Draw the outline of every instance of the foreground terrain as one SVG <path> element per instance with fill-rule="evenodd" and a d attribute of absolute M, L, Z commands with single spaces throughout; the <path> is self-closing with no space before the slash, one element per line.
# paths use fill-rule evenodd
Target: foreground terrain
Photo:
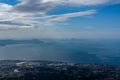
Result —
<path fill-rule="evenodd" d="M 44 61 L 27 61 L 21 60 L 23 61 L 17 60 L 12 61 L 6 60 L 2 61 L 0 61 L 0 80 L 120 80 L 120 67 L 118 66 L 101 65 L 91 64 L 77 64 L 61 62 Z"/>

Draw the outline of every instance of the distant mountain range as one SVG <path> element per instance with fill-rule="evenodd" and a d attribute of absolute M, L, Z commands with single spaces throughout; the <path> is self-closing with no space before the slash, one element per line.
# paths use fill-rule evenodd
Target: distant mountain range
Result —
<path fill-rule="evenodd" d="M 26 40 L 13 40 L 7 39 L 9 40 L 0 40 L 0 46 L 12 45 L 17 44 L 38 44 L 43 43 L 43 41 L 38 39 L 34 39 Z"/>

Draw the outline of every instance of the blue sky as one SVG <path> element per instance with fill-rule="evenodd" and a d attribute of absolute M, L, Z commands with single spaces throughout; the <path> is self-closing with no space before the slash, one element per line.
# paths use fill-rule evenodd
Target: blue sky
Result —
<path fill-rule="evenodd" d="M 33 0 L 0 0 L 0 39 L 14 39 L 42 38 L 79 38 L 77 39 L 86 38 L 88 39 L 93 38 L 113 38 L 119 38 L 120 34 L 120 0 L 34 0 L 34 3 Z"/>

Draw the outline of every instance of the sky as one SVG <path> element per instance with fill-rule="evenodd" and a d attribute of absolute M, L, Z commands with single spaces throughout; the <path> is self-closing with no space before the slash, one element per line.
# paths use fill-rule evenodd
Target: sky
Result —
<path fill-rule="evenodd" d="M 43 38 L 52 39 L 64 39 L 68 38 L 87 39 L 97 39 L 101 38 L 104 39 L 119 39 L 120 33 L 120 0 L 0 0 L 0 39 L 31 39 L 35 38 L 39 39 Z"/>

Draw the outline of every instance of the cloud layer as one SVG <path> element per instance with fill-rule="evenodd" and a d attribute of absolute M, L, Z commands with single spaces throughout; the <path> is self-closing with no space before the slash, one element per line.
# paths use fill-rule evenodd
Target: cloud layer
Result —
<path fill-rule="evenodd" d="M 69 37 L 81 37 L 87 36 L 87 38 L 90 34 L 90 32 L 81 32 L 77 31 L 76 33 L 69 31 L 64 31 L 64 30 L 60 32 L 56 31 L 55 27 L 61 23 L 62 23 L 63 26 L 65 22 L 66 24 L 69 19 L 70 19 L 82 17 L 90 16 L 98 12 L 96 11 L 98 10 L 92 8 L 81 10 L 82 7 L 100 6 L 107 5 L 119 4 L 120 2 L 120 0 L 84 0 L 33 0 L 20 0 L 18 1 L 20 2 L 15 5 L 10 5 L 6 3 L 0 3 L 0 29 L 1 31 L 8 30 L 13 34 L 14 32 L 14 31 L 12 33 L 11 30 L 16 30 L 15 31 L 15 33 L 17 33 L 16 29 L 19 30 L 22 35 L 26 35 L 21 37 L 25 37 L 24 38 L 29 35 L 30 39 L 31 37 L 31 35 L 36 38 L 36 37 L 40 36 L 45 37 L 49 37 L 53 36 L 53 38 L 57 37 L 59 38 L 63 37 L 67 37 L 69 34 Z M 55 14 L 54 11 L 59 8 L 63 7 L 76 9 L 74 8 L 80 8 L 80 10 L 71 12 L 67 11 L 63 13 L 59 13 Z M 17 38 L 20 37 L 18 32 L 18 34 L 11 35 L 8 31 L 7 33 L 6 31 L 7 36 L 6 34 L 7 37 L 11 36 L 16 37 L 17 35 Z M 26 29 L 35 29 L 31 31 L 31 30 L 27 32 Z M 90 35 L 92 35 L 95 33 L 99 35 L 99 32 L 95 32 Z M 5 37 L 3 36 L 3 32 L 1 32 L 2 34 L 0 36 Z M 51 14 L 49 14 L 49 12 L 54 12 Z M 40 29 L 42 29 L 37 31 L 38 27 Z M 103 35 L 101 31 L 100 34 L 102 34 Z M 79 34 L 80 36 L 76 35 Z M 24 28 L 25 30 L 25 31 L 23 30 Z M 103 33 L 106 34 L 106 33 L 107 32 Z M 117 34 L 116 32 L 115 36 Z M 64 10 L 63 8 L 62 10 Z M 53 27 L 50 27 L 51 26 Z M 46 28 L 43 28 L 44 27 Z M 34 33 L 31 33 L 32 32 Z M 60 36 L 57 36 L 58 35 Z"/>
<path fill-rule="evenodd" d="M 30 0 L 20 0 L 20 3 L 16 5 L 15 5 L 13 9 L 17 11 L 29 13 L 45 13 L 51 10 L 52 9 L 54 5 L 53 4 L 49 2 L 43 3 L 42 0 L 34 0 L 36 1 Z"/>
<path fill-rule="evenodd" d="M 74 17 L 78 17 L 90 15 L 95 13 L 97 11 L 93 10 L 89 10 L 81 11 L 77 12 L 69 13 L 54 15 L 47 15 L 46 13 L 54 7 L 52 6 L 56 6 L 51 4 L 53 3 L 51 2 L 45 2 L 45 3 L 40 0 L 37 0 L 33 2 L 34 1 L 28 0 L 21 0 L 21 2 L 14 6 L 2 3 L 0 3 L 0 12 L 1 10 L 0 17 L 0 28 L 1 30 L 6 29 L 16 29 L 31 28 L 43 26 L 47 25 L 47 26 L 52 24 L 56 24 L 58 22 L 63 22 L 69 19 Z"/>
<path fill-rule="evenodd" d="M 71 6 L 76 6 L 74 5 L 83 6 L 89 6 L 96 5 L 107 4 L 111 4 L 109 3 L 114 4 L 119 4 L 120 2 L 120 0 L 42 0 L 43 4 L 44 3 L 50 2 L 58 5 L 59 4 L 60 5 L 64 5 L 69 4 Z M 39 0 L 39 1 L 40 1 L 41 0 Z"/>
<path fill-rule="evenodd" d="M 0 29 L 19 28 L 17 29 L 22 28 L 32 28 L 37 26 L 38 28 L 41 24 L 42 26 L 47 25 L 56 24 L 56 22 L 63 22 L 71 18 L 85 16 L 87 16 L 95 13 L 96 11 L 92 9 L 90 10 L 81 11 L 70 13 L 59 14 L 57 15 L 55 14 L 51 15 L 47 15 L 48 12 L 53 10 L 54 12 L 54 8 L 57 6 L 75 6 L 73 7 L 78 6 L 93 6 L 103 4 L 116 4 L 120 3 L 120 0 L 114 0 L 116 1 L 110 0 L 81 0 L 77 1 L 79 0 L 34 0 L 36 1 L 30 0 L 18 0 L 21 1 L 17 4 L 13 6 L 14 5 L 9 5 L 4 3 L 0 3 Z"/>

